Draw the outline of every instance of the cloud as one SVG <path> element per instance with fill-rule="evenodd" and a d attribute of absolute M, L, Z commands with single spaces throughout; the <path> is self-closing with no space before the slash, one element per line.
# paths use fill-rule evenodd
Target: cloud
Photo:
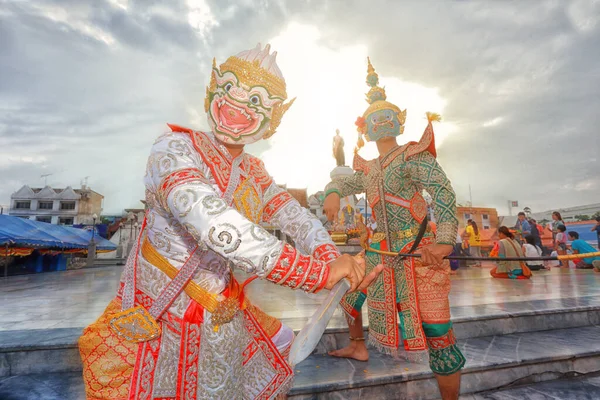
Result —
<path fill-rule="evenodd" d="M 0 204 L 23 184 L 41 185 L 40 174 L 54 172 L 51 184 L 77 186 L 83 177 L 90 176 L 89 185 L 106 195 L 106 210 L 114 213 L 134 204 L 143 194 L 142 178 L 149 147 L 168 121 L 206 129 L 202 100 L 212 57 L 220 61 L 242 49 L 273 39 L 291 94 L 299 96 L 272 141 L 251 146 L 251 152 L 263 156 L 278 182 L 319 188 L 326 180 L 333 161 L 330 143 L 336 127 L 345 136 L 347 159 L 355 141 L 354 119 L 363 112 L 365 57 L 369 54 L 388 93 L 389 100 L 408 110 L 407 140 L 417 138 L 423 126 L 422 113 L 432 107 L 441 111 L 444 122 L 437 127 L 439 159 L 464 202 L 471 186 L 474 204 L 504 208 L 507 199 L 516 199 L 535 210 L 598 202 L 598 112 L 600 105 L 600 60 L 596 39 L 600 30 L 600 2 L 594 0 L 515 2 L 420 2 L 313 0 L 287 2 L 279 0 L 242 1 L 212 0 L 162 1 L 122 0 L 8 2 L 0 12 Z M 372 145 L 363 154 L 374 155 Z"/>

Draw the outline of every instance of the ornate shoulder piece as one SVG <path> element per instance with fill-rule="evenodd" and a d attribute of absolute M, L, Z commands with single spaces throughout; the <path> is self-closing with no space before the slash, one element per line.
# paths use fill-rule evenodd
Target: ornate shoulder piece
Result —
<path fill-rule="evenodd" d="M 368 169 L 368 161 L 360 156 L 356 151 L 353 159 L 353 163 L 352 167 L 354 171 L 361 171 L 365 173 L 367 173 Z"/>
<path fill-rule="evenodd" d="M 273 182 L 271 177 L 268 173 L 262 161 L 256 157 L 248 154 L 247 156 L 250 167 L 249 169 L 250 174 L 254 179 L 255 181 L 262 189 L 264 192 Z"/>
<path fill-rule="evenodd" d="M 441 117 L 437 114 L 431 113 L 427 113 L 428 124 L 419 142 L 412 142 L 407 145 L 406 156 L 407 160 L 410 157 L 420 153 L 424 151 L 428 151 L 435 159 L 437 156 L 435 141 L 434 132 L 432 124 L 433 121 L 440 121 Z"/>
<path fill-rule="evenodd" d="M 170 128 L 172 132 L 180 132 L 184 133 L 193 134 L 195 131 L 189 128 L 182 127 L 174 124 L 168 124 L 167 122 L 167 126 Z"/>

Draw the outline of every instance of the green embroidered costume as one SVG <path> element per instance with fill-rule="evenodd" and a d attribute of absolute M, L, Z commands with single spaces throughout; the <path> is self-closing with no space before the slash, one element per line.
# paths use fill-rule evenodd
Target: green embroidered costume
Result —
<path fill-rule="evenodd" d="M 354 175 L 337 179 L 327 185 L 326 194 L 336 192 L 342 197 L 365 192 L 377 222 L 377 228 L 371 244 L 372 249 L 399 252 L 408 252 L 417 236 L 421 223 L 428 213 L 428 206 L 422 195 L 423 188 L 433 197 L 433 208 L 437 221 L 437 236 L 430 232 L 425 234 L 419 247 L 437 243 L 454 245 L 458 226 L 455 197 L 451 184 L 436 159 L 434 135 L 431 118 L 420 141 L 397 146 L 378 159 L 367 161 L 356 154 L 353 163 Z M 386 353 L 397 354 L 401 339 L 405 349 L 410 352 L 429 350 L 430 365 L 433 372 L 443 375 L 453 374 L 464 366 L 465 360 L 456 343 L 452 328 L 448 296 L 450 290 L 449 263 L 425 266 L 417 259 L 412 258 L 399 261 L 394 257 L 381 255 L 372 251 L 366 251 L 367 273 L 382 262 L 386 267 L 377 280 L 363 293 L 352 293 L 343 299 L 341 305 L 351 317 L 357 317 L 366 298 L 368 307 L 369 329 L 369 343 Z M 369 76 L 367 80 L 372 88 L 368 95 L 371 105 L 357 124 L 368 140 L 377 140 L 386 137 L 399 135 L 402 131 L 406 112 L 386 101 L 384 89 L 377 87 L 378 79 L 369 61 Z"/>

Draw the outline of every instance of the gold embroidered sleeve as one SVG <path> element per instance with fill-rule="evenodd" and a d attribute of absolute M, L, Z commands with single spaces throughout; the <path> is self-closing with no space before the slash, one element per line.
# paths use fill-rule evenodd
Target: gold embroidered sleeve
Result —
<path fill-rule="evenodd" d="M 411 178 L 416 186 L 421 189 L 425 189 L 433 198 L 433 207 L 437 225 L 437 243 L 453 245 L 455 244 L 458 227 L 458 220 L 456 214 L 456 197 L 450 181 L 435 158 L 428 152 L 422 152 L 411 157 L 406 161 Z"/>
<path fill-rule="evenodd" d="M 343 177 L 336 178 L 326 186 L 325 190 L 326 192 L 326 196 L 332 193 L 338 193 L 341 198 L 352 195 L 364 193 L 366 190 L 364 173 L 360 171 L 355 173 L 351 176 Z"/>

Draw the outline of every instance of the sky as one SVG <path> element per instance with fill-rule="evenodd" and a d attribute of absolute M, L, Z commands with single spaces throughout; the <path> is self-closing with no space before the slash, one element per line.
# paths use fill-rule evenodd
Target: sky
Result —
<path fill-rule="evenodd" d="M 507 214 L 507 200 L 516 200 L 535 211 L 600 202 L 599 146 L 600 104 L 600 0 L 459 1 L 307 0 L 37 0 L 0 0 L 0 204 L 9 204 L 11 194 L 24 185 L 78 188 L 85 179 L 90 187 L 105 196 L 104 212 L 118 215 L 126 208 L 138 206 L 144 195 L 143 178 L 149 150 L 155 138 L 167 130 L 167 122 L 202 130 L 208 127 L 203 105 L 213 56 L 220 64 L 229 56 L 262 43 L 270 43 L 278 53 L 278 64 L 285 75 L 289 97 L 297 97 L 274 137 L 247 147 L 249 152 L 262 158 L 277 183 L 316 192 L 324 187 L 335 164 L 330 144 L 337 128 L 345 139 L 346 164 L 350 164 L 357 137 L 354 120 L 366 110 L 366 60 L 369 56 L 391 101 L 407 111 L 406 131 L 399 141 L 418 140 L 425 127 L 425 111 L 439 112 L 444 120 L 435 125 L 438 159 L 453 183 L 459 203 L 498 208 L 499 214 Z M 372 142 L 360 152 L 367 159 L 377 155 Z"/>

